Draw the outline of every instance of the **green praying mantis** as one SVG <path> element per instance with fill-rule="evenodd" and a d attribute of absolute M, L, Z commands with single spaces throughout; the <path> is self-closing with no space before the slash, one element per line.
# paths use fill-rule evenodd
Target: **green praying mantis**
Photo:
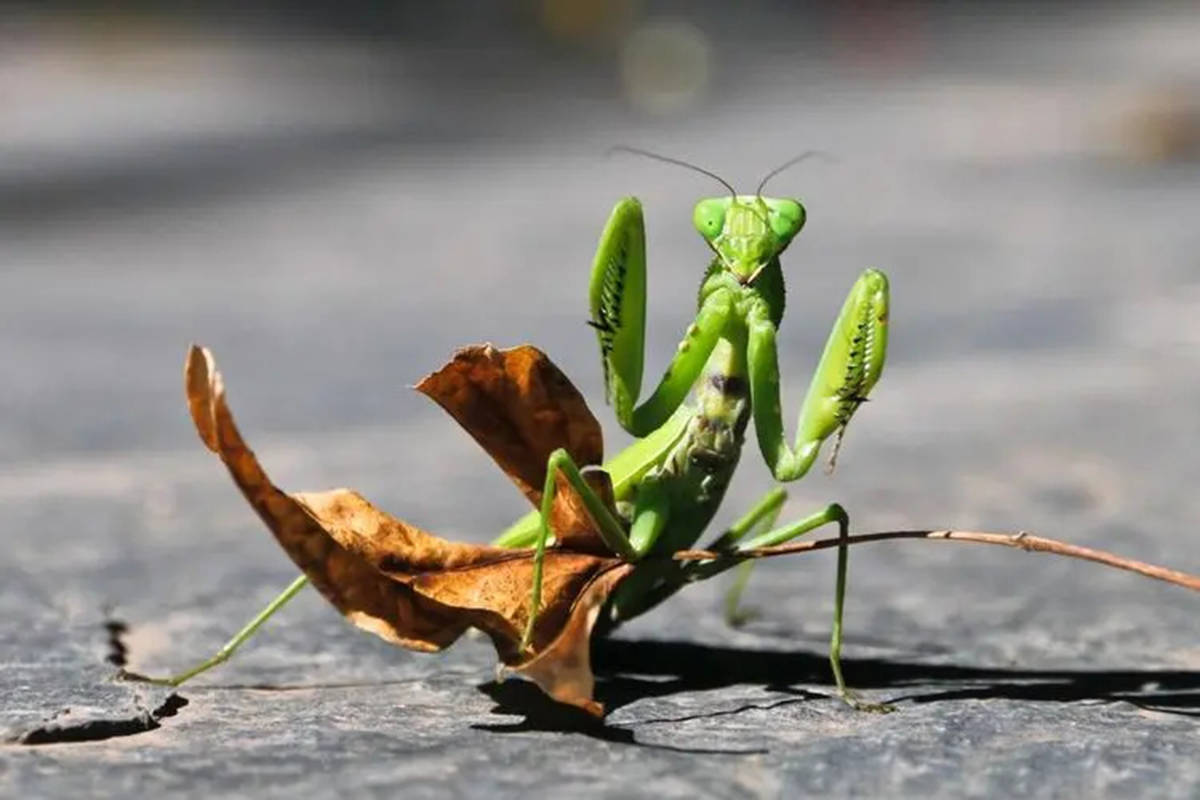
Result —
<path fill-rule="evenodd" d="M 719 181 L 729 194 L 698 201 L 692 222 L 714 254 L 701 284 L 697 313 L 658 385 L 644 402 L 638 403 L 642 383 L 647 288 L 645 232 L 641 205 L 634 197 L 618 201 L 602 233 L 593 264 L 589 291 L 591 318 L 600 346 L 607 398 L 623 428 L 639 439 L 602 466 L 611 478 L 615 505 L 605 504 L 564 449 L 550 455 L 541 507 L 517 521 L 494 542 L 501 547 L 535 548 L 529 619 L 521 647 L 527 647 L 541 602 L 543 562 L 554 537 L 549 521 L 560 473 L 581 499 L 611 552 L 639 566 L 617 589 L 609 604 L 605 624 L 611 626 L 650 610 L 687 584 L 729 569 L 733 561 L 675 562 L 669 554 L 692 547 L 711 523 L 738 463 L 748 423 L 753 418 L 758 446 L 775 479 L 784 483 L 802 478 L 814 464 L 825 440 L 835 436 L 831 465 L 847 425 L 880 377 L 886 354 L 889 295 L 886 275 L 870 268 L 857 279 L 839 312 L 800 410 L 795 445 L 786 442 L 781 412 L 777 333 L 784 311 L 784 280 L 779 257 L 805 225 L 806 212 L 799 200 L 762 196 L 767 181 L 805 156 L 799 156 L 770 172 L 751 195 L 741 195 L 719 176 L 685 162 L 630 148 L 617 148 L 693 169 Z M 839 534 L 834 613 L 829 659 L 840 697 L 857 709 L 883 711 L 888 707 L 862 702 L 845 684 L 840 661 L 848 550 L 848 516 L 836 502 L 794 522 L 775 527 L 787 493 L 776 486 L 720 536 L 709 549 L 724 553 L 781 544 L 824 525 L 837 524 Z M 175 686 L 221 663 L 308 582 L 301 575 L 211 658 L 180 674 L 155 681 Z M 728 607 L 733 610 L 750 565 L 746 561 Z"/>

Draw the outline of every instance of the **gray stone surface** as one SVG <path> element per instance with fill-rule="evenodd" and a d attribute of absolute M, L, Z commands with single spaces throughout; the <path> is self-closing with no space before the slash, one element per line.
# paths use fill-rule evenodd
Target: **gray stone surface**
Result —
<path fill-rule="evenodd" d="M 1157 89 L 1198 73 L 1195 17 L 1146 14 L 995 23 L 941 38 L 923 61 L 880 71 L 768 47 L 756 60 L 732 53 L 737 80 L 718 73 L 709 102 L 679 119 L 649 120 L 631 113 L 598 78 L 555 78 L 516 59 L 475 94 L 443 94 L 437 54 L 393 56 L 323 44 L 216 44 L 172 54 L 224 69 L 134 70 L 115 80 L 105 67 L 37 68 L 54 50 L 32 48 L 3 75 L 38 101 L 0 134 L 0 365 L 0 529 L 0 795 L 9 796 L 733 796 L 1194 796 L 1200 789 L 1198 599 L 1182 590 L 1076 562 L 979 547 L 909 542 L 864 546 L 852 556 L 846 668 L 852 684 L 900 709 L 887 717 L 852 713 L 833 700 L 825 659 L 832 581 L 829 552 L 763 564 L 749 590 L 762 615 L 737 632 L 720 622 L 720 584 L 698 586 L 596 648 L 607 722 L 593 725 L 550 705 L 525 683 L 493 683 L 491 648 L 473 638 L 436 657 L 400 651 L 349 627 L 311 591 L 298 598 L 230 663 L 173 693 L 112 680 L 118 640 L 132 670 L 163 674 L 204 657 L 293 578 L 289 564 L 190 429 L 178 384 L 187 342 L 213 347 L 244 431 L 277 481 L 295 490 L 353 485 L 383 507 L 444 535 L 484 541 L 524 509 L 522 499 L 465 435 L 407 386 L 465 342 L 540 343 L 587 393 L 616 450 L 624 441 L 605 411 L 582 298 L 592 246 L 612 201 L 634 192 L 648 205 L 652 287 L 648 375 L 658 373 L 684 324 L 706 250 L 689 228 L 690 201 L 714 187 L 659 165 L 596 156 L 621 141 L 691 157 L 742 184 L 799 149 L 832 149 L 840 163 L 805 165 L 773 185 L 806 199 L 811 225 L 788 253 L 789 308 L 781 338 L 787 409 L 795 408 L 844 288 L 864 265 L 887 269 L 894 286 L 892 358 L 876 396 L 851 428 L 836 476 L 814 475 L 792 487 L 788 516 L 838 498 L 861 530 L 945 526 L 1037 532 L 1199 572 L 1200 241 L 1197 164 L 1131 162 L 1122 149 L 1122 116 Z M 751 450 L 721 519 L 731 519 L 769 485 Z"/>

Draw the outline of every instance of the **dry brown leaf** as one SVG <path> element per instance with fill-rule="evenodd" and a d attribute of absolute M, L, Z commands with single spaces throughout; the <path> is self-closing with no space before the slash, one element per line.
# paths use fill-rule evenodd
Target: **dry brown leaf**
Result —
<path fill-rule="evenodd" d="M 273 485 L 243 440 L 225 403 L 223 383 L 209 352 L 194 346 L 188 354 L 185 376 L 188 403 L 196 428 L 205 444 L 221 458 L 246 499 L 272 531 L 287 554 L 310 579 L 315 587 L 355 624 L 397 644 L 424 651 L 440 650 L 455 641 L 469 625 L 456 619 L 434 604 L 426 602 L 408 587 L 385 578 L 365 561 L 340 547 L 300 503 Z"/>
<path fill-rule="evenodd" d="M 561 470 L 556 476 L 556 491 L 550 517 L 550 528 L 554 532 L 556 545 L 566 549 L 612 556 L 612 551 L 600 535 L 597 525 L 587 510 L 582 498 L 567 481 Z M 582 472 L 584 480 L 601 499 L 609 510 L 616 516 L 613 485 L 608 473 L 598 468 Z"/>
<path fill-rule="evenodd" d="M 503 662 L 533 680 L 553 698 L 598 714 L 603 710 L 591 697 L 593 684 L 586 646 L 599 609 L 632 567 L 619 559 L 559 548 L 546 553 L 542 605 L 529 653 L 517 650 L 526 623 L 532 575 L 532 552 L 452 542 L 437 537 L 375 508 L 358 493 L 347 489 L 289 495 L 273 485 L 240 435 L 225 401 L 223 382 L 208 351 L 194 346 L 188 354 L 185 376 L 188 405 L 201 439 L 225 462 L 231 476 L 290 557 L 329 601 L 355 624 L 397 644 L 423 651 L 437 651 L 454 642 L 469 626 L 487 632 Z M 553 394 L 539 394 L 535 412 L 557 423 L 586 455 L 599 456 L 598 443 L 588 444 L 572 421 L 578 412 L 567 392 L 565 408 L 555 412 Z M 522 386 L 553 385 L 557 369 L 526 354 L 528 369 L 515 369 L 515 381 Z M 522 422 L 518 406 L 507 415 L 514 429 L 534 430 Z M 506 454 L 517 461 L 528 458 L 510 441 Z M 541 443 L 550 442 L 549 434 L 533 432 Z M 461 385 L 469 393 L 473 384 L 466 380 Z"/>
<path fill-rule="evenodd" d="M 602 430 L 579 391 L 542 351 L 528 345 L 501 350 L 487 344 L 461 348 L 444 367 L 421 380 L 415 388 L 442 406 L 481 445 L 535 506 L 540 505 L 548 459 L 556 449 L 565 449 L 580 468 L 601 464 L 603 457 Z M 572 549 L 598 553 L 609 553 L 581 499 L 560 473 L 556 478 L 555 502 L 549 522 L 559 544 Z M 611 481 L 603 470 L 584 471 L 586 482 L 613 508 Z"/>
<path fill-rule="evenodd" d="M 635 565 L 624 563 L 603 573 L 592 581 L 576 602 L 569 618 L 556 638 L 535 656 L 509 670 L 531 679 L 556 700 L 578 706 L 598 717 L 604 714 L 603 704 L 591 699 L 594 691 L 594 678 L 590 662 L 590 637 L 598 617 L 606 601 L 618 584 L 633 571 Z"/>
<path fill-rule="evenodd" d="M 486 344 L 461 348 L 444 367 L 421 380 L 415 388 L 441 405 L 476 439 L 534 504 L 540 503 L 547 461 L 552 451 L 563 447 L 579 465 L 599 464 L 603 459 L 602 430 L 579 392 L 542 352 L 528 345 L 502 350 Z"/>
<path fill-rule="evenodd" d="M 465 614 L 471 624 L 490 634 L 503 661 L 512 664 L 522 660 L 516 648 L 527 623 L 533 569 L 532 550 L 519 550 L 450 542 L 420 530 L 372 506 L 357 492 L 343 489 L 317 493 L 298 493 L 294 496 L 336 543 L 384 576 L 413 588 L 419 595 Z M 592 578 L 622 563 L 617 559 L 557 549 L 547 551 L 543 568 L 542 602 L 531 646 L 536 653 L 553 639 L 569 615 L 573 603 Z"/>

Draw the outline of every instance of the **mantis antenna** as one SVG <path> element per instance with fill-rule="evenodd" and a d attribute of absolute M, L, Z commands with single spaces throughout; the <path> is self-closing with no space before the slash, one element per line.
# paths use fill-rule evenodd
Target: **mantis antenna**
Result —
<path fill-rule="evenodd" d="M 620 152 L 636 155 L 671 164 L 684 167 L 712 178 L 724 186 L 729 192 L 732 197 L 736 198 L 737 194 L 733 186 L 718 175 L 710 171 L 688 162 L 637 148 L 621 145 L 612 147 L 608 152 L 609 155 Z"/>
<path fill-rule="evenodd" d="M 761 197 L 762 192 L 769 180 L 793 166 L 811 157 L 819 157 L 829 161 L 836 161 L 835 157 L 822 151 L 810 150 L 802 153 L 788 160 L 781 165 L 773 169 L 762 179 L 757 188 L 755 194 Z"/>

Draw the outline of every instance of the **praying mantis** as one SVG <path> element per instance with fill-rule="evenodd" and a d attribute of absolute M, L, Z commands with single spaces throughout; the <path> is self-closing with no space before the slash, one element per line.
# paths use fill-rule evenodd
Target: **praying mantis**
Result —
<path fill-rule="evenodd" d="M 853 285 L 834 324 L 800 410 L 795 445 L 787 445 L 781 413 L 777 334 L 784 310 L 784 282 L 780 256 L 804 226 L 807 212 L 798 200 L 762 196 L 768 180 L 805 156 L 800 156 L 769 172 L 752 195 L 741 195 L 721 177 L 688 163 L 631 148 L 618 148 L 695 170 L 719 181 L 729 194 L 698 201 L 692 222 L 714 254 L 701 283 L 697 313 L 658 385 L 641 405 L 647 287 L 645 230 L 641 205 L 634 197 L 618 201 L 603 231 L 593 263 L 589 290 L 590 320 L 599 341 L 607 398 L 621 426 L 639 439 L 603 466 L 612 483 L 612 503 L 595 491 L 565 449 L 550 454 L 541 505 L 508 528 L 494 543 L 502 547 L 535 549 L 529 619 L 520 648 L 528 646 L 541 601 L 543 562 L 555 536 L 549 523 L 559 474 L 579 494 L 605 545 L 617 556 L 639 565 L 609 601 L 605 623 L 610 626 L 648 611 L 687 584 L 727 570 L 733 562 L 674 563 L 668 555 L 694 545 L 712 521 L 739 461 L 747 425 L 753 417 L 758 448 L 775 479 L 784 483 L 802 478 L 814 464 L 825 440 L 835 436 L 832 464 L 847 424 L 880 378 L 886 354 L 889 281 L 881 271 L 866 269 Z M 787 493 L 777 486 L 709 546 L 717 553 L 777 545 L 830 523 L 839 529 L 834 615 L 829 657 L 840 698 L 856 709 L 886 711 L 887 707 L 863 702 L 847 686 L 841 670 L 842 623 L 847 577 L 848 516 L 836 502 L 792 523 L 775 527 Z M 308 582 L 301 575 L 214 656 L 180 675 L 154 681 L 175 686 L 224 661 Z"/>

